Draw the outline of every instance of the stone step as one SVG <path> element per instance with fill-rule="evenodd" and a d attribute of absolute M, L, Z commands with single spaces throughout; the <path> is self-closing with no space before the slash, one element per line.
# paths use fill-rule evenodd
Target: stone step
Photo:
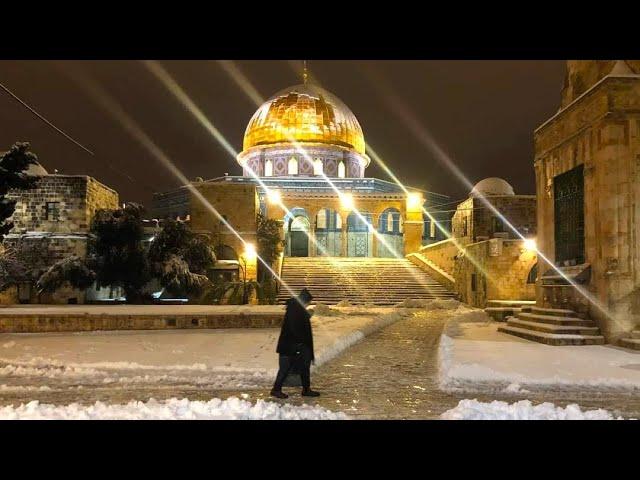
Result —
<path fill-rule="evenodd" d="M 605 343 L 604 336 L 598 335 L 555 334 L 543 332 L 507 325 L 498 327 L 498 331 L 536 342 L 556 346 L 565 346 L 572 345 L 576 346 L 587 345 L 601 345 Z"/>
<path fill-rule="evenodd" d="M 307 287 L 314 297 L 314 301 L 330 304 L 335 304 L 345 299 L 355 304 L 369 303 L 379 305 L 394 305 L 408 298 L 423 299 L 451 298 L 455 296 L 425 272 L 405 259 L 386 259 L 327 257 L 293 258 L 289 257 L 284 260 L 281 276 L 284 282 L 295 292 Z M 281 288 L 278 297 L 280 304 L 291 296 L 286 288 Z"/>
<path fill-rule="evenodd" d="M 520 308 L 510 307 L 485 307 L 484 312 L 496 321 L 502 322 L 506 321 L 507 317 L 514 316 L 518 314 L 521 310 Z"/>
<path fill-rule="evenodd" d="M 537 314 L 525 312 L 521 312 L 516 315 L 517 317 L 522 320 L 561 326 L 573 326 L 594 327 L 595 323 L 591 320 L 587 320 L 576 317 L 567 317 Z"/>
<path fill-rule="evenodd" d="M 487 307 L 496 308 L 520 308 L 523 306 L 535 306 L 536 303 L 535 300 L 487 300 Z"/>
<path fill-rule="evenodd" d="M 512 317 L 507 320 L 507 325 L 542 332 L 558 334 L 598 335 L 600 335 L 600 330 L 596 327 L 583 326 L 565 325 L 558 325 L 528 321 Z"/>
<path fill-rule="evenodd" d="M 634 339 L 640 339 L 640 330 L 635 330 L 631 332 L 631 338 Z"/>
<path fill-rule="evenodd" d="M 565 309 L 560 309 L 541 307 L 533 306 L 531 308 L 532 312 L 543 315 L 547 315 L 563 317 L 575 317 L 578 315 L 573 310 Z"/>
<path fill-rule="evenodd" d="M 620 340 L 620 345 L 626 348 L 628 348 L 636 350 L 640 350 L 640 338 L 624 338 Z"/>

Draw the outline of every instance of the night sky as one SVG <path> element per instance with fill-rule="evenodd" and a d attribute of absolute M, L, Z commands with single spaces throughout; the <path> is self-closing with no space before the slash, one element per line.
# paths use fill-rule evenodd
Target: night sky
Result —
<path fill-rule="evenodd" d="M 389 102 L 401 102 L 473 183 L 489 176 L 502 176 L 514 186 L 516 193 L 535 194 L 533 163 L 533 130 L 558 110 L 566 65 L 558 61 L 310 61 L 308 66 L 313 79 L 342 99 L 359 119 L 366 139 L 405 184 L 449 195 L 454 200 L 467 196 L 468 190 L 415 135 Z M 116 100 L 189 179 L 242 174 L 237 162 L 139 61 L 1 61 L 0 81 L 45 117 L 95 153 L 93 157 L 50 128 L 4 92 L 0 91 L 0 152 L 16 141 L 29 141 L 45 168 L 67 174 L 88 174 L 118 191 L 122 201 L 150 202 L 152 193 L 175 187 L 180 183 L 74 80 L 78 73 L 95 81 Z M 165 61 L 165 67 L 237 151 L 241 151 L 244 129 L 257 106 L 215 61 Z M 265 99 L 281 89 L 302 82 L 296 71 L 299 61 L 236 61 L 237 66 Z M 370 177 L 389 179 L 373 160 L 366 174 Z"/>

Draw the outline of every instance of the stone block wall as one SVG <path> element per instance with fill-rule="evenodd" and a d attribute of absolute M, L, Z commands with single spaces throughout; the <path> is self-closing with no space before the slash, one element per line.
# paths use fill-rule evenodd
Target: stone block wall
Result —
<path fill-rule="evenodd" d="M 637 240 L 640 235 L 640 75 L 606 76 L 535 131 L 535 158 L 538 211 L 538 247 L 552 263 L 556 260 L 554 198 L 554 178 L 580 165 L 584 165 L 584 261 L 591 266 L 591 277 L 581 293 L 575 289 L 560 289 L 552 295 L 540 286 L 537 295 L 538 302 L 582 310 L 588 309 L 588 313 L 598 324 L 608 341 L 613 342 L 640 325 L 640 247 Z M 583 62 L 578 70 L 595 71 L 600 67 Z M 541 275 L 553 266 L 541 261 Z"/>
<path fill-rule="evenodd" d="M 36 188 L 30 190 L 9 192 L 8 197 L 17 200 L 15 212 L 12 218 L 15 225 L 11 233 L 41 232 L 60 233 L 87 233 L 90 227 L 90 223 L 97 208 L 118 208 L 118 193 L 92 178 L 87 176 L 49 175 L 41 178 Z M 55 208 L 48 209 L 48 204 Z"/>
<path fill-rule="evenodd" d="M 192 184 L 206 201 L 205 202 L 198 196 L 191 191 L 190 196 L 190 205 L 189 209 L 191 217 L 190 226 L 195 232 L 206 232 L 215 244 L 229 245 L 239 256 L 245 251 L 244 243 L 211 211 L 210 206 L 216 209 L 245 241 L 257 247 L 256 221 L 259 210 L 259 201 L 256 186 L 252 184 L 243 184 L 227 182 L 200 182 Z M 247 278 L 256 278 L 257 261 L 247 261 Z"/>
<path fill-rule="evenodd" d="M 507 234 L 508 238 L 517 239 L 517 235 L 479 198 L 470 198 L 458 205 L 452 220 L 452 229 L 454 237 L 463 245 L 493 238 L 496 232 L 502 232 Z M 536 197 L 532 195 L 511 195 L 507 196 L 489 196 L 485 197 L 508 222 L 512 224 L 521 234 L 527 238 L 536 236 Z M 502 229 L 496 230 L 496 222 L 494 218 L 502 221 Z"/>
<path fill-rule="evenodd" d="M 450 239 L 425 246 L 420 249 L 420 253 L 425 257 L 450 275 L 453 275 L 455 264 L 455 258 L 459 251 L 458 248 L 452 239 Z"/>
<path fill-rule="evenodd" d="M 42 176 L 35 189 L 10 192 L 9 197 L 17 200 L 16 209 L 12 218 L 15 226 L 5 240 L 5 246 L 19 250 L 21 257 L 25 259 L 36 277 L 56 262 L 73 255 L 83 258 L 86 256 L 91 221 L 98 209 L 118 209 L 118 193 L 89 176 L 56 175 Z M 70 289 L 63 289 L 51 295 L 38 296 L 32 287 L 32 303 L 67 303 L 70 297 L 78 303 L 84 303 L 84 293 Z"/>
<path fill-rule="evenodd" d="M 459 254 L 455 262 L 454 275 L 456 282 L 456 289 L 462 301 L 473 306 L 484 308 L 489 300 L 535 300 L 535 283 L 528 283 L 528 277 L 537 260 L 535 252 L 526 250 L 523 240 L 511 240 L 493 239 L 471 244 L 466 246 L 464 254 Z"/>

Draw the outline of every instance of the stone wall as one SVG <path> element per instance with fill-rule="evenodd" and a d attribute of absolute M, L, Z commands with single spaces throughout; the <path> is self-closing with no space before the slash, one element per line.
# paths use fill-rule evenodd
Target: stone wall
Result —
<path fill-rule="evenodd" d="M 190 204 L 189 211 L 191 216 L 190 225 L 195 232 L 204 232 L 209 235 L 214 245 L 225 245 L 232 248 L 240 257 L 246 248 L 241 239 L 222 222 L 211 210 L 210 206 L 214 207 L 217 212 L 225 218 L 228 223 L 247 243 L 251 243 L 257 247 L 256 221 L 259 210 L 259 201 L 256 186 L 252 184 L 245 184 L 221 182 L 199 182 L 192 184 L 207 202 L 204 202 L 191 191 L 190 196 Z M 257 270 L 256 260 L 247 260 L 247 278 L 256 278 Z"/>
<path fill-rule="evenodd" d="M 420 253 L 430 261 L 436 264 L 440 268 L 450 275 L 454 274 L 455 258 L 459 251 L 458 248 L 452 239 L 450 239 L 425 246 L 420 249 Z"/>
<path fill-rule="evenodd" d="M 529 274 L 537 261 L 536 252 L 525 250 L 523 240 L 511 240 L 493 239 L 467 245 L 464 254 L 459 254 L 455 262 L 454 275 L 456 283 L 456 290 L 460 295 L 461 301 L 477 307 L 485 308 L 488 300 L 535 300 L 535 283 L 527 283 Z"/>
<path fill-rule="evenodd" d="M 506 222 L 499 218 L 481 199 L 472 197 L 461 203 L 457 208 L 452 220 L 453 236 L 463 245 L 493 238 L 496 233 L 502 233 L 513 239 L 518 238 L 514 232 L 508 227 Z M 490 202 L 496 210 L 524 236 L 528 238 L 536 236 L 536 197 L 532 195 L 511 195 L 507 196 L 485 196 L 486 200 Z"/>
<path fill-rule="evenodd" d="M 16 209 L 12 217 L 15 226 L 5 240 L 5 245 L 18 251 L 36 277 L 53 264 L 72 255 L 84 258 L 86 254 L 91 221 L 98 209 L 114 209 L 119 207 L 118 193 L 89 176 L 56 175 L 42 176 L 35 189 L 23 191 L 13 191 L 7 196 L 17 200 Z M 79 303 L 84 303 L 84 293 L 73 289 L 63 289 L 51 295 L 38 296 L 32 287 L 32 303 L 66 303 L 70 300 Z"/>
<path fill-rule="evenodd" d="M 96 210 L 102 208 L 118 208 L 118 194 L 89 176 L 49 175 L 41 178 L 35 189 L 21 191 L 11 191 L 7 197 L 17 200 L 15 214 L 11 217 L 15 225 L 11 233 L 41 232 L 60 233 L 87 233 Z"/>
<path fill-rule="evenodd" d="M 411 261 L 433 275 L 460 295 L 460 300 L 473 306 L 484 308 L 489 300 L 535 300 L 535 283 L 528 283 L 528 277 L 537 260 L 535 252 L 526 250 L 523 240 L 492 239 L 457 247 L 453 239 L 444 241 L 424 247 L 419 252 L 427 261 L 446 272 L 453 282 L 446 278 L 419 258 L 410 258 Z"/>
<path fill-rule="evenodd" d="M 575 100 L 611 72 L 619 61 L 613 60 L 595 60 L 591 61 L 575 60 L 567 62 L 567 69 L 564 87 L 562 93 L 562 106 L 563 108 Z M 618 68 L 628 68 L 630 72 L 640 74 L 640 60 L 625 60 L 623 65 L 618 64 Z"/>
<path fill-rule="evenodd" d="M 538 128 L 535 133 L 535 160 L 538 209 L 538 247 L 551 262 L 556 260 L 554 200 L 554 181 L 557 176 L 580 165 L 584 165 L 584 222 L 585 262 L 591 266 L 590 282 L 582 287 L 583 293 L 571 288 L 560 289 L 553 294 L 541 285 L 537 293 L 537 301 L 543 304 L 580 310 L 586 307 L 590 316 L 596 320 L 608 341 L 614 341 L 640 325 L 640 189 L 640 75 L 608 76 Z M 573 70 L 595 72 L 600 68 L 596 62 L 585 62 Z M 541 261 L 541 274 L 550 269 L 551 265 Z"/>

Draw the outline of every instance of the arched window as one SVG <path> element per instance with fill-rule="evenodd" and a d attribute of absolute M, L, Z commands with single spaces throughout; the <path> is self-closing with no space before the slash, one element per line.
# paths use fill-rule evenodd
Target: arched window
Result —
<path fill-rule="evenodd" d="M 338 166 L 338 177 L 341 178 L 345 178 L 346 174 L 345 163 L 342 161 L 341 160 Z"/>
<path fill-rule="evenodd" d="M 272 160 L 269 159 L 265 161 L 264 176 L 271 177 L 269 176 L 273 176 L 273 164 Z"/>
<path fill-rule="evenodd" d="M 289 160 L 288 165 L 288 174 L 291 175 L 297 175 L 298 173 L 298 162 L 296 158 L 293 157 Z"/>
<path fill-rule="evenodd" d="M 393 232 L 394 228 L 394 216 L 392 212 L 390 212 L 387 214 L 386 231 L 389 232 Z"/>
<path fill-rule="evenodd" d="M 318 159 L 317 158 L 314 162 L 314 175 L 322 175 L 323 173 L 323 164 L 322 160 Z"/>

